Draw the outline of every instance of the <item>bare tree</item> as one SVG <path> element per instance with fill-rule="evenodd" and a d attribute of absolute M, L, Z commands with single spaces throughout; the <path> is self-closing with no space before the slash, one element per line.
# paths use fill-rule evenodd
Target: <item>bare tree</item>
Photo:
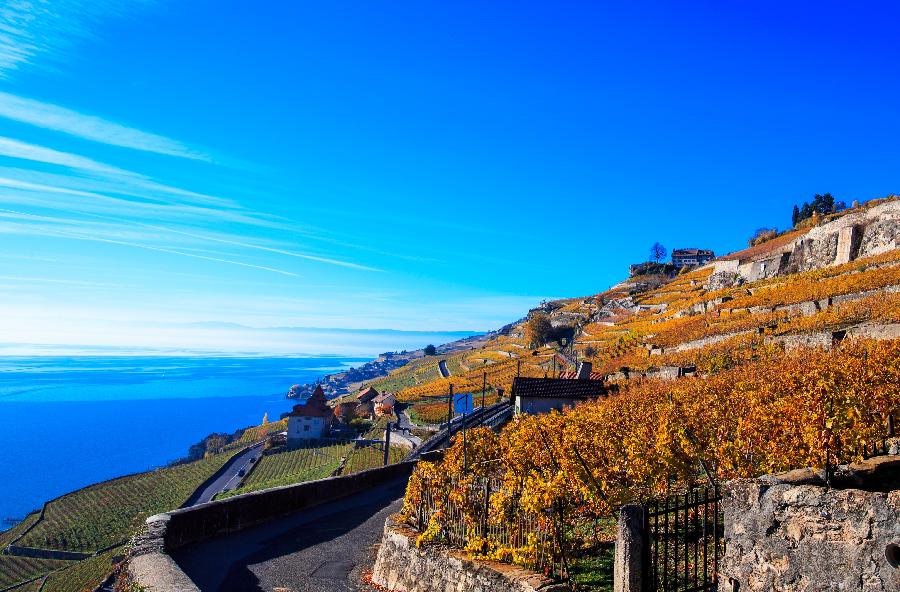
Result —
<path fill-rule="evenodd" d="M 656 242 L 651 246 L 650 250 L 651 258 L 658 263 L 663 259 L 665 259 L 668 253 L 667 249 L 660 243 Z"/>

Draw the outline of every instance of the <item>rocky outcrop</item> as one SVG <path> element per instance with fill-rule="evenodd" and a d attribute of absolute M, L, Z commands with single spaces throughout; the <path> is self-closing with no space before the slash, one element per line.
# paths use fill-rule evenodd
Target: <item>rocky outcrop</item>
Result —
<path fill-rule="evenodd" d="M 834 220 L 813 228 L 794 243 L 785 266 L 779 271 L 779 275 L 806 271 L 836 264 L 846 263 L 862 257 L 873 256 L 897 248 L 900 244 L 900 201 L 890 201 L 856 212 L 850 212 Z"/>
<path fill-rule="evenodd" d="M 834 219 L 814 227 L 793 241 L 743 259 L 733 258 L 713 262 L 714 270 L 707 283 L 708 290 L 732 287 L 746 281 L 751 282 L 850 262 L 859 258 L 872 256 L 897 248 L 900 244 L 900 200 L 894 199 L 865 208 L 850 210 Z"/>

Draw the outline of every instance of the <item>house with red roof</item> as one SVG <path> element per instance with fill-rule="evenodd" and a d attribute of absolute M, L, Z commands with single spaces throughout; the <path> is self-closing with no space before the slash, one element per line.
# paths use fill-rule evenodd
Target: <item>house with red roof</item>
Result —
<path fill-rule="evenodd" d="M 368 387 L 356 394 L 357 401 L 361 403 L 365 403 L 371 401 L 381 394 L 373 387 Z"/>
<path fill-rule="evenodd" d="M 377 416 L 379 416 L 392 413 L 394 406 L 396 403 L 396 397 L 390 393 L 381 393 L 372 400 L 374 407 L 374 411 Z"/>
<path fill-rule="evenodd" d="M 309 440 L 323 438 L 329 434 L 334 416 L 334 410 L 327 404 L 327 400 L 321 386 L 317 386 L 312 394 L 305 403 L 294 406 L 292 412 L 287 415 L 288 420 L 287 441 L 288 446 L 296 446 Z"/>

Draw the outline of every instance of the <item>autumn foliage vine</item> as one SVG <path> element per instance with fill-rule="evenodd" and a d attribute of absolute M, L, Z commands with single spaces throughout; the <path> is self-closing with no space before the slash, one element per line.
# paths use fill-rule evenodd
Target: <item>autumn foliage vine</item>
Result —
<path fill-rule="evenodd" d="M 698 461 L 703 460 L 719 480 L 753 476 L 807 466 L 822 467 L 828 453 L 846 461 L 858 459 L 860 449 L 883 435 L 887 413 L 900 414 L 900 340 L 886 341 L 851 341 L 830 351 L 798 350 L 788 353 L 773 348 L 761 354 L 757 359 L 707 377 L 684 378 L 673 382 L 645 380 L 631 384 L 614 396 L 559 413 L 517 417 L 497 435 L 486 429 L 471 430 L 467 438 L 467 471 L 463 470 L 462 442 L 459 438 L 440 462 L 421 462 L 409 483 L 402 514 L 411 518 L 428 488 L 437 500 L 457 500 L 464 509 L 471 481 L 487 477 L 502 482 L 501 492 L 490 499 L 489 521 L 500 526 L 522 512 L 547 516 L 549 508 L 566 507 L 567 532 L 580 534 L 576 544 L 591 545 L 598 532 L 587 526 L 615 513 L 622 506 L 701 479 Z M 432 537 L 440 533 L 441 512 L 437 512 L 429 530 Z M 524 549 L 494 549 L 492 553 L 512 557 Z M 481 519 L 473 509 L 472 524 Z"/>

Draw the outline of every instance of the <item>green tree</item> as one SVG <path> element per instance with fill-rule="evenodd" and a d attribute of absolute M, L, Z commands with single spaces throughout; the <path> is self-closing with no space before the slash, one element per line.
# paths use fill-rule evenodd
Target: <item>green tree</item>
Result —
<path fill-rule="evenodd" d="M 427 356 L 432 356 L 436 355 L 436 347 L 432 344 L 428 344 L 424 349 L 424 354 Z"/>
<path fill-rule="evenodd" d="M 792 222 L 792 226 L 796 226 L 800 220 L 800 212 L 799 207 L 795 204 L 793 207 L 792 216 L 791 218 Z"/>
<path fill-rule="evenodd" d="M 829 192 L 821 195 L 817 193 L 814 197 L 813 205 L 812 207 L 814 211 L 822 215 L 826 215 L 832 213 L 834 210 L 834 198 Z"/>
<path fill-rule="evenodd" d="M 805 220 L 811 216 L 814 210 L 812 206 L 808 202 L 804 202 L 802 207 L 800 209 L 800 216 L 799 221 Z"/>
<path fill-rule="evenodd" d="M 525 325 L 524 337 L 526 342 L 530 348 L 542 346 L 552 339 L 554 331 L 549 317 L 546 313 L 540 312 L 535 312 L 530 315 Z"/>

